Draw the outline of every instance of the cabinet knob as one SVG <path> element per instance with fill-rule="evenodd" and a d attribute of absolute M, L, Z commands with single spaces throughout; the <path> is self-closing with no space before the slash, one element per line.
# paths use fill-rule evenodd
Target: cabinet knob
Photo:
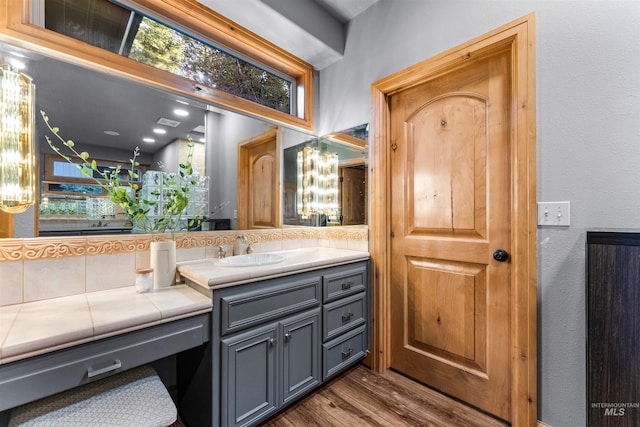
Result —
<path fill-rule="evenodd" d="M 348 348 L 347 350 L 342 350 L 341 354 L 343 361 L 351 356 L 353 351 L 352 348 Z"/>
<path fill-rule="evenodd" d="M 292 337 L 293 336 L 289 333 L 285 333 L 284 337 L 286 340 L 290 340 Z"/>
<path fill-rule="evenodd" d="M 346 314 L 342 314 L 342 322 L 347 322 L 351 320 L 354 314 L 350 312 Z"/>
<path fill-rule="evenodd" d="M 277 342 L 278 341 L 274 338 L 270 339 L 269 342 L 270 346 L 275 346 Z"/>

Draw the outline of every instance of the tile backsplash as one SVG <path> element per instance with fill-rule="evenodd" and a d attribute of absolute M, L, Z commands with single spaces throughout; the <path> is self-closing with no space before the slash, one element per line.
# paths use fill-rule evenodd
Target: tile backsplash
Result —
<path fill-rule="evenodd" d="M 110 235 L 105 236 L 22 239 L 0 239 L 0 307 L 20 303 L 134 285 L 135 268 L 149 267 L 149 249 L 152 235 Z M 317 246 L 343 248 L 368 252 L 368 227 L 316 228 L 295 227 L 278 229 L 217 231 L 182 233 L 176 235 L 177 262 L 214 257 L 221 245 L 230 256 L 236 236 L 240 234 L 246 235 L 255 252 L 267 252 Z M 171 239 L 171 235 L 160 235 L 161 240 Z"/>

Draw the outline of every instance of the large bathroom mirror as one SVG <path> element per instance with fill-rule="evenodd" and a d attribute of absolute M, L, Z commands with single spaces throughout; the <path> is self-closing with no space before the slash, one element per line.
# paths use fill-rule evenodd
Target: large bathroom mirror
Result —
<path fill-rule="evenodd" d="M 7 18 L 7 27 L 1 30 L 0 63 L 16 62 L 36 83 L 36 111 L 43 110 L 65 138 L 73 139 L 80 150 L 87 151 L 107 169 L 115 164 L 127 164 L 135 147 L 140 147 L 141 172 L 157 169 L 160 164 L 168 171 L 176 168 L 188 139 L 195 143 L 195 162 L 198 171 L 209 178 L 208 187 L 210 211 L 223 205 L 203 228 L 210 229 L 278 227 L 286 223 L 284 177 L 284 149 L 318 139 L 309 132 L 290 128 L 294 126 L 310 129 L 312 124 L 312 97 L 297 97 L 305 118 L 280 113 L 268 118 L 260 109 L 235 96 L 221 94 L 147 68 L 128 59 L 94 52 L 93 47 L 52 36 L 20 21 L 22 16 L 15 7 Z M 86 215 L 87 198 L 94 208 L 102 204 L 94 201 L 105 197 L 91 183 L 60 170 L 61 163 L 46 143 L 44 122 L 38 116 L 36 134 L 40 184 L 38 205 L 26 213 L 16 215 L 15 237 L 27 237 L 130 232 L 129 225 L 108 215 Z M 262 190 L 253 188 L 239 169 L 250 156 L 251 149 L 268 138 L 273 138 L 276 151 L 277 175 L 271 178 L 275 192 L 270 204 L 270 213 L 262 215 L 252 212 L 250 190 L 259 196 Z M 295 76 L 298 90 L 312 86 L 311 71 L 291 58 L 276 51 L 267 61 Z M 211 24 L 219 18 L 200 11 L 189 16 L 171 13 L 171 18 L 185 26 Z M 239 30 L 230 44 L 246 38 Z M 362 210 L 366 221 L 366 190 Z M 138 2 L 152 9 L 153 2 Z M 176 6 L 167 5 L 165 9 L 175 10 Z M 330 141 L 337 133 L 324 139 Z M 30 0 L 20 0 L 26 5 Z"/>
<path fill-rule="evenodd" d="M 0 55 L 4 63 L 13 62 L 34 79 L 36 86 L 36 110 L 46 112 L 52 124 L 60 128 L 61 135 L 74 141 L 80 151 L 88 151 L 94 158 L 104 161 L 106 167 L 116 164 L 127 165 L 136 146 L 140 148 L 142 170 L 175 170 L 186 141 L 191 139 L 196 147 L 194 163 L 199 172 L 209 177 L 209 199 L 210 211 L 224 204 L 203 226 L 207 229 L 253 228 L 242 222 L 248 208 L 238 200 L 238 151 L 256 137 L 277 128 L 283 162 L 282 173 L 282 214 L 279 208 L 274 215 L 282 215 L 281 225 L 343 225 L 366 224 L 366 168 L 365 163 L 366 125 L 318 138 L 309 133 L 284 127 L 170 92 L 78 66 L 4 43 L 0 43 Z M 105 197 L 98 187 L 66 168 L 66 162 L 51 150 L 43 135 L 51 135 L 41 117 L 36 116 L 36 139 L 39 167 L 40 198 L 35 209 L 38 226 L 31 229 L 16 228 L 16 237 L 55 236 L 126 233 L 131 231 L 131 225 L 98 202 Z M 340 215 L 327 221 L 326 216 L 297 214 L 297 165 L 291 154 L 311 144 L 338 154 L 341 177 L 354 184 L 350 191 L 344 181 L 340 185 Z"/>
<path fill-rule="evenodd" d="M 238 210 L 238 151 L 257 136 L 272 132 L 278 137 L 277 147 L 292 145 L 313 138 L 312 134 L 280 126 L 164 90 L 74 65 L 0 42 L 0 55 L 3 63 L 12 63 L 34 79 L 36 87 L 36 111 L 45 111 L 51 124 L 58 127 L 63 138 L 73 140 L 78 151 L 85 151 L 108 167 L 118 164 L 127 166 L 136 146 L 140 149 L 141 172 L 156 170 L 175 171 L 188 141 L 194 144 L 194 164 L 196 171 L 208 177 L 210 211 L 218 210 L 204 225 L 205 229 L 235 229 L 247 213 Z M 39 166 L 40 199 L 36 207 L 37 231 L 35 235 L 49 236 L 126 233 L 132 230 L 122 215 L 118 216 L 108 204 L 100 188 L 81 176 L 49 147 L 44 135 L 51 135 L 42 118 L 36 115 L 36 149 Z M 27 229 L 14 237 L 35 237 Z M 279 208 L 273 215 L 281 215 Z M 272 204 L 279 206 L 279 199 Z"/>

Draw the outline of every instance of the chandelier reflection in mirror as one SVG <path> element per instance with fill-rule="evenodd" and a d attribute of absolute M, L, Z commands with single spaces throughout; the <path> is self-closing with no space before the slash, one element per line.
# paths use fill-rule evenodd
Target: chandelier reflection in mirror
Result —
<path fill-rule="evenodd" d="M 13 214 L 23 212 L 35 202 L 35 166 L 34 139 L 35 131 L 34 127 L 35 115 L 35 86 L 31 78 L 8 65 L 3 65 L 0 70 L 0 210 Z"/>
<path fill-rule="evenodd" d="M 340 210 L 338 200 L 338 153 L 322 152 L 317 147 L 306 147 L 297 153 L 297 213 L 303 220 L 309 220 L 317 225 L 324 226 L 333 223 L 339 223 Z"/>

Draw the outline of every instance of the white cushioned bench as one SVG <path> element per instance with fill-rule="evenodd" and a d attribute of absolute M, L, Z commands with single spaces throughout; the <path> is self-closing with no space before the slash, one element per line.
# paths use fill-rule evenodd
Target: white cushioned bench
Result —
<path fill-rule="evenodd" d="M 151 366 L 147 365 L 130 370 L 45 398 L 14 408 L 11 412 L 9 427 L 121 427 L 165 427 L 174 425 L 177 420 L 177 410 L 167 390 L 155 371 Z"/>

